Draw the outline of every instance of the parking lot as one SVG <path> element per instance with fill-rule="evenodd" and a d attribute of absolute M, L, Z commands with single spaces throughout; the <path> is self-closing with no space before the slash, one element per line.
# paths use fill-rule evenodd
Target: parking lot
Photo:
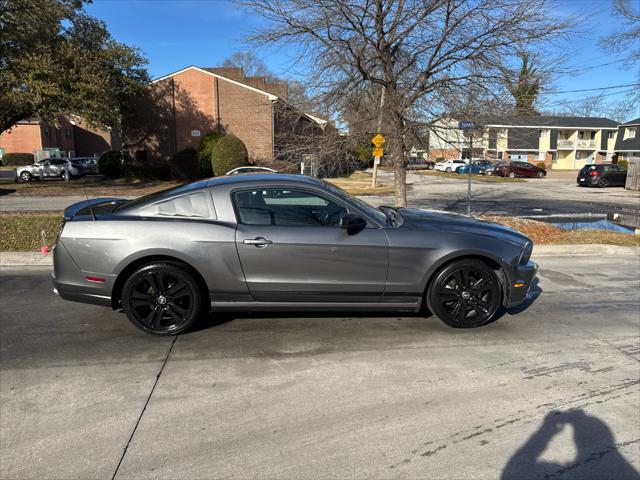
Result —
<path fill-rule="evenodd" d="M 637 256 L 540 256 L 540 283 L 525 307 L 505 313 L 495 322 L 478 330 L 450 330 L 431 316 L 226 316 L 212 319 L 199 330 L 174 338 L 152 338 L 133 328 L 122 314 L 98 307 L 63 302 L 50 293 L 50 271 L 4 269 L 0 274 L 1 430 L 0 479 L 77 478 L 422 478 L 426 479 L 567 478 L 640 478 L 640 261 Z"/>

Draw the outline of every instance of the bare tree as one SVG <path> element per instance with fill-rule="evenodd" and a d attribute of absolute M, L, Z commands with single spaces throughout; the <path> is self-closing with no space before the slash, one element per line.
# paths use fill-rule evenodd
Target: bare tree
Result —
<path fill-rule="evenodd" d="M 431 121 L 425 113 L 437 112 L 441 114 L 449 110 L 447 99 L 461 97 L 474 86 L 486 94 L 492 94 L 492 85 L 501 79 L 498 67 L 523 44 L 531 45 L 554 38 L 566 29 L 568 23 L 548 15 L 554 9 L 549 0 L 239 0 L 241 4 L 265 18 L 264 26 L 250 37 L 252 41 L 262 44 L 276 44 L 294 47 L 306 69 L 308 79 L 338 100 L 352 93 L 377 86 L 385 91 L 383 130 L 395 175 L 395 193 L 397 206 L 406 206 L 406 179 L 405 156 L 409 128 L 419 118 L 423 123 Z"/>
<path fill-rule="evenodd" d="M 613 9 L 614 13 L 621 21 L 619 27 L 616 32 L 601 39 L 600 46 L 604 49 L 616 53 L 626 53 L 626 64 L 635 69 L 639 82 L 640 80 L 640 68 L 637 67 L 640 63 L 640 3 L 636 0 L 613 0 Z M 627 96 L 626 101 L 620 104 L 621 108 L 626 109 L 632 109 L 640 103 L 640 89 L 636 89 Z"/>
<path fill-rule="evenodd" d="M 253 76 L 264 77 L 270 81 L 277 80 L 275 76 L 268 68 L 264 62 L 256 55 L 250 51 L 245 52 L 241 51 L 236 51 L 224 60 L 222 66 L 225 67 L 241 67 L 245 76 Z"/>

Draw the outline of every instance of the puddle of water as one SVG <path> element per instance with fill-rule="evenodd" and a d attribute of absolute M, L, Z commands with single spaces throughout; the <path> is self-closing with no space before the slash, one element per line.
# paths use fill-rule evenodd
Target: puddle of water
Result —
<path fill-rule="evenodd" d="M 603 230 L 630 234 L 635 234 L 635 228 L 625 226 L 604 218 L 593 218 L 595 219 L 585 218 L 557 217 L 542 218 L 536 218 L 536 220 L 551 224 L 564 230 L 573 230 L 588 229 Z"/>

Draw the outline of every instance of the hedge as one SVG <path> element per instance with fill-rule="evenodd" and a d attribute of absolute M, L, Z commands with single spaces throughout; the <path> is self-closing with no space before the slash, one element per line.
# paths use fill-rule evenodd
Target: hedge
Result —
<path fill-rule="evenodd" d="M 3 155 L 1 160 L 3 165 L 14 166 L 21 166 L 30 165 L 34 163 L 34 155 L 30 153 L 7 153 Z"/>
<path fill-rule="evenodd" d="M 213 175 L 212 164 L 212 155 L 213 149 L 219 140 L 223 135 L 217 132 L 210 132 L 202 137 L 197 150 L 200 174 L 201 177 L 209 177 Z"/>
<path fill-rule="evenodd" d="M 123 157 L 120 151 L 113 150 L 104 153 L 98 160 L 98 173 L 105 176 L 107 178 L 115 179 L 121 177 L 123 173 Z"/>
<path fill-rule="evenodd" d="M 220 176 L 235 168 L 248 165 L 248 152 L 243 142 L 238 138 L 233 135 L 226 135 L 219 140 L 213 148 L 212 153 L 212 165 L 213 171 L 216 175 Z"/>

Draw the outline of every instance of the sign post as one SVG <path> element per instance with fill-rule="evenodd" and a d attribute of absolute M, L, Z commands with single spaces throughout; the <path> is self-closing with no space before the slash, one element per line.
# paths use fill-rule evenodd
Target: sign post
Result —
<path fill-rule="evenodd" d="M 467 181 L 468 185 L 467 192 L 467 215 L 471 217 L 471 165 L 473 158 L 473 136 L 476 126 L 474 122 L 467 120 L 459 122 L 459 128 L 463 130 L 463 134 L 469 138 L 469 157 L 467 173 Z"/>
<path fill-rule="evenodd" d="M 382 146 L 385 142 L 384 137 L 379 133 L 371 139 L 371 143 L 375 146 L 372 151 L 372 154 L 374 158 L 372 185 L 373 188 L 377 187 L 377 170 L 380 163 L 381 158 L 384 154 L 384 150 Z"/>

